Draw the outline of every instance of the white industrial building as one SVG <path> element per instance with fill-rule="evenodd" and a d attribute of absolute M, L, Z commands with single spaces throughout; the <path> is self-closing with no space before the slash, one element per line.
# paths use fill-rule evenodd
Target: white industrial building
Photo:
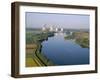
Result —
<path fill-rule="evenodd" d="M 42 27 L 42 31 L 46 31 L 46 30 L 58 32 L 63 32 L 63 28 L 59 28 L 56 26 L 57 27 L 50 25 L 46 25 L 46 24 Z"/>

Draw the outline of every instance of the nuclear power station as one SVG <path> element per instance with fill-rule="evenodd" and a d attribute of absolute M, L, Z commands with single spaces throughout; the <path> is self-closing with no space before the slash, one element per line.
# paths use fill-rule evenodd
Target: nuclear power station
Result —
<path fill-rule="evenodd" d="M 62 26 L 52 25 L 45 24 L 42 28 L 42 31 L 49 31 L 53 32 L 51 31 L 58 32 L 63 32 L 63 28 L 60 27 Z"/>

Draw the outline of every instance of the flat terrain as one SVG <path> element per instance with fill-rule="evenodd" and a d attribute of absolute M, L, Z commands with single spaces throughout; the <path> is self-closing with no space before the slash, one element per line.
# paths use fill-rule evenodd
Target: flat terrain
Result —
<path fill-rule="evenodd" d="M 27 44 L 26 47 L 26 67 L 28 67 L 35 66 L 33 67 L 38 66 L 38 62 L 37 64 L 36 62 L 33 57 L 33 56 L 35 53 L 37 46 L 36 44 Z"/>
<path fill-rule="evenodd" d="M 84 32 L 76 31 L 78 32 L 74 32 L 72 33 L 74 34 L 65 36 L 65 39 L 74 39 L 76 43 L 80 45 L 80 46 L 86 48 L 84 47 L 89 48 L 89 32 Z"/>
<path fill-rule="evenodd" d="M 34 31 L 36 32 L 32 31 L 27 31 L 26 34 L 26 67 L 30 67 L 41 66 L 54 65 L 50 60 L 48 60 L 46 56 L 41 53 L 41 42 L 48 39 L 48 36 L 53 36 L 53 33 L 47 32 L 44 33 L 40 31 L 41 32 L 37 31 L 39 32 Z"/>

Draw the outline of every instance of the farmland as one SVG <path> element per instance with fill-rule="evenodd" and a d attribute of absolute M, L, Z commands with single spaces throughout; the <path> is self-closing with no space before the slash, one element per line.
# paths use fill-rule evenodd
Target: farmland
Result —
<path fill-rule="evenodd" d="M 65 39 L 74 39 L 76 43 L 80 45 L 81 47 L 85 48 L 89 48 L 89 33 L 87 32 L 81 32 L 77 31 L 79 32 L 74 32 L 72 33 L 74 34 L 65 36 Z"/>
<path fill-rule="evenodd" d="M 45 33 L 39 31 L 35 32 L 37 31 L 33 32 L 35 31 L 26 31 L 26 67 L 30 67 L 43 66 L 49 66 L 47 65 L 51 66 L 49 65 L 55 65 L 48 59 L 47 58 L 47 57 L 41 53 L 41 49 L 42 45 L 41 47 L 41 42 L 48 39 L 48 37 L 55 35 L 54 34 L 49 32 L 45 32 Z"/>

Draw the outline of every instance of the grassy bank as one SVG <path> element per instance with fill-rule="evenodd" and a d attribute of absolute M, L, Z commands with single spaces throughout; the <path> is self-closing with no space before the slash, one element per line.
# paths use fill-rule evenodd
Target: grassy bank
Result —
<path fill-rule="evenodd" d="M 26 67 L 42 66 L 50 66 L 55 65 L 42 53 L 41 52 L 41 46 L 42 48 L 41 43 L 41 42 L 48 39 L 48 37 L 55 35 L 53 34 L 55 33 L 47 32 L 43 33 L 43 32 L 34 33 L 33 31 L 29 32 L 26 32 Z"/>
<path fill-rule="evenodd" d="M 72 33 L 74 34 L 65 36 L 65 39 L 69 39 L 70 41 L 70 39 L 74 39 L 76 43 L 80 45 L 81 47 L 85 48 L 89 48 L 89 33 L 87 32 L 74 32 Z"/>

